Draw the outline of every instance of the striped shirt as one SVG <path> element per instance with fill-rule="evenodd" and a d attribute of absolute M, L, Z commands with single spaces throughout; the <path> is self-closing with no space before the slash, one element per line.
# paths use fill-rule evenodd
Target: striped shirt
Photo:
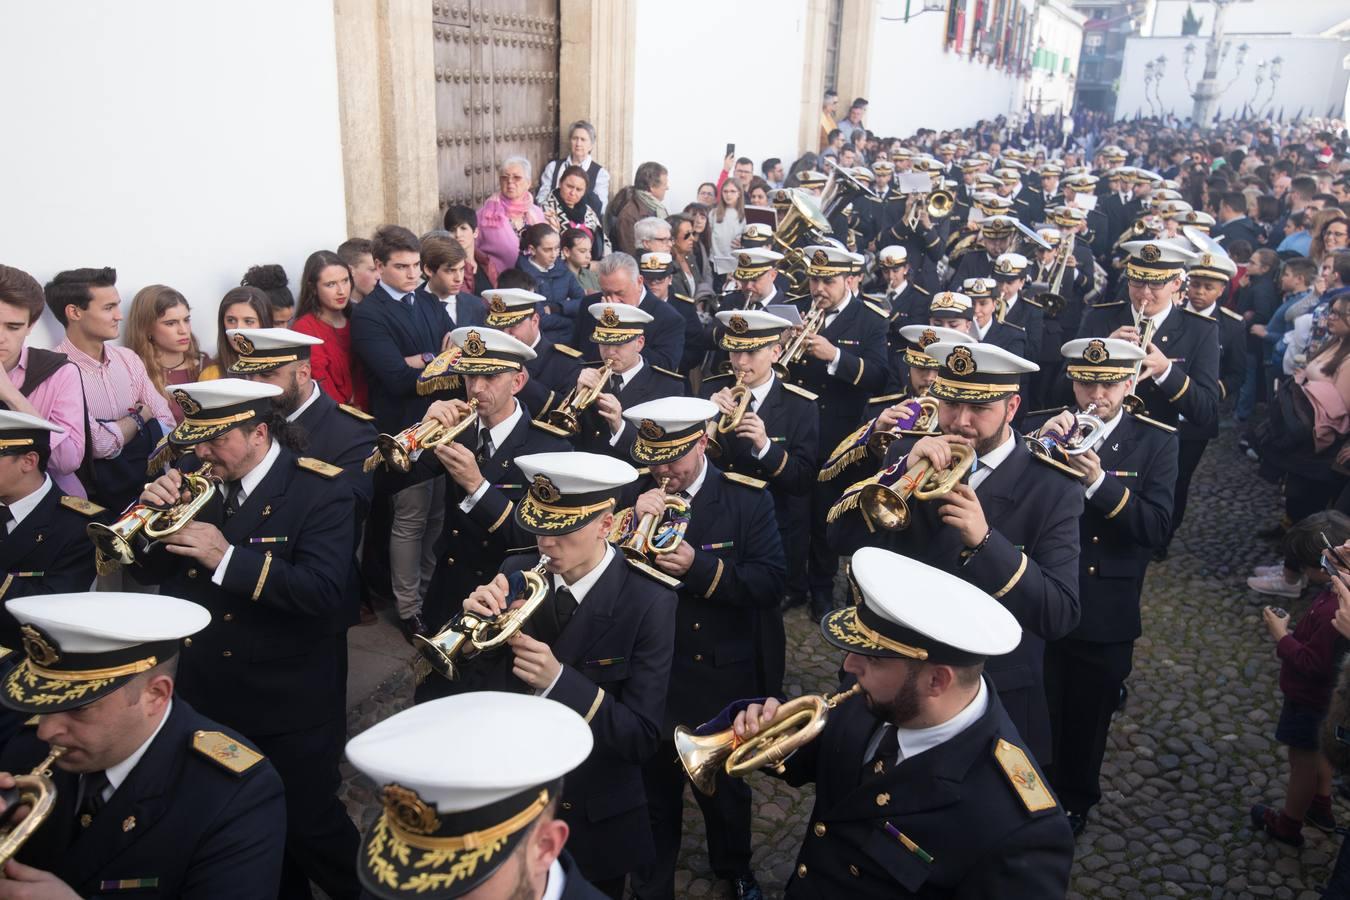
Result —
<path fill-rule="evenodd" d="M 160 422 L 166 434 L 176 426 L 166 399 L 155 389 L 140 358 L 132 350 L 109 343 L 103 344 L 104 360 L 95 360 L 66 338 L 54 350 L 65 354 L 81 369 L 92 440 L 93 457 L 97 459 L 117 458 L 123 448 L 124 440 L 116 420 L 127 415 L 130 410 L 143 403 Z"/>

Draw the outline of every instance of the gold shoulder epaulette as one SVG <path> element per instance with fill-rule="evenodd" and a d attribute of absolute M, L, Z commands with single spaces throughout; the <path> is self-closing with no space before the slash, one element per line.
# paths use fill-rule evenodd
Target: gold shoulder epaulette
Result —
<path fill-rule="evenodd" d="M 694 298 L 678 293 L 674 293 L 673 296 L 677 299 L 690 304 L 694 304 L 695 302 Z"/>
<path fill-rule="evenodd" d="M 94 517 L 104 512 L 105 508 L 86 499 L 67 495 L 62 495 L 60 502 L 62 506 L 75 512 L 88 517 Z"/>
<path fill-rule="evenodd" d="M 339 404 L 339 409 L 351 416 L 364 421 L 374 421 L 374 416 L 354 406 L 347 404 Z"/>
<path fill-rule="evenodd" d="M 884 308 L 869 300 L 864 300 L 863 305 L 878 315 L 884 318 L 888 316 L 888 314 Z"/>
<path fill-rule="evenodd" d="M 297 465 L 301 468 L 331 479 L 338 477 L 343 471 L 341 467 L 310 457 L 297 457 Z"/>
<path fill-rule="evenodd" d="M 1143 415 L 1133 414 L 1134 418 L 1141 422 L 1170 433 L 1175 433 L 1177 428 L 1148 417 Z"/>
<path fill-rule="evenodd" d="M 581 358 L 582 354 L 581 352 L 567 345 L 559 343 L 555 343 L 553 346 L 557 351 L 574 358 Z"/>
<path fill-rule="evenodd" d="M 762 489 L 766 487 L 768 483 L 767 481 L 732 472 L 722 471 L 724 479 L 756 489 Z"/>
<path fill-rule="evenodd" d="M 1029 759 L 1023 749 L 1003 739 L 999 739 L 994 750 L 996 759 L 1027 811 L 1034 813 L 1056 808 L 1057 802 L 1049 790 L 1046 783 Z"/>
<path fill-rule="evenodd" d="M 1123 300 L 1118 300 L 1116 301 L 1112 301 L 1093 304 L 1091 308 L 1096 309 L 1108 308 L 1123 305 L 1125 301 Z"/>
<path fill-rule="evenodd" d="M 1004 326 L 1015 328 L 1019 330 L 1026 331 L 1025 326 L 1020 325 L 1009 321 L 1003 320 L 1002 323 Z"/>
<path fill-rule="evenodd" d="M 1240 322 L 1244 320 L 1242 315 L 1226 307 L 1220 307 L 1219 309 L 1220 313 Z"/>
<path fill-rule="evenodd" d="M 222 732 L 198 730 L 194 733 L 192 741 L 193 749 L 225 769 L 236 774 L 242 774 L 263 760 L 264 756 Z"/>
<path fill-rule="evenodd" d="M 37 727 L 40 723 L 41 719 L 41 715 L 33 715 L 26 720 L 23 724 L 24 727 Z"/>
<path fill-rule="evenodd" d="M 784 389 L 788 391 L 803 397 L 811 401 L 816 401 L 818 398 L 818 394 L 805 389 L 797 385 L 785 382 L 781 382 Z"/>
<path fill-rule="evenodd" d="M 1212 317 L 1196 311 L 1189 309 L 1183 307 L 1182 311 L 1196 318 L 1209 322 L 1217 324 L 1217 317 Z"/>
<path fill-rule="evenodd" d="M 1040 463 L 1049 467 L 1063 475 L 1076 479 L 1080 476 L 1077 472 L 1065 463 L 1057 459 L 1038 453 L 1031 453 L 1032 458 Z"/>
<path fill-rule="evenodd" d="M 925 295 L 931 295 L 930 291 L 916 284 L 911 285 L 915 290 Z"/>
<path fill-rule="evenodd" d="M 880 403 L 892 404 L 907 398 L 906 392 L 901 392 L 871 397 L 867 401 L 868 406 Z"/>
<path fill-rule="evenodd" d="M 1043 304 L 1036 300 L 1032 298 L 1022 298 L 1022 302 L 1025 302 L 1029 305 L 1038 308 L 1043 308 Z"/>
<path fill-rule="evenodd" d="M 681 380 L 685 380 L 685 376 L 677 372 L 653 365 L 650 367 L 655 371 L 664 375 Z"/>
<path fill-rule="evenodd" d="M 636 571 L 673 590 L 677 590 L 683 585 L 679 580 L 642 561 L 631 558 L 627 558 L 628 565 Z"/>
<path fill-rule="evenodd" d="M 642 467 L 635 469 L 639 477 L 644 477 L 650 474 L 650 467 Z"/>

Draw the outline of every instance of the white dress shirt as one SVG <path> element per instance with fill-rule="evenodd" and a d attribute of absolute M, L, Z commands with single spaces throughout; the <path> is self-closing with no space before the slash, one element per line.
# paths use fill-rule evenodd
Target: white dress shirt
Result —
<path fill-rule="evenodd" d="M 522 407 L 518 401 L 513 399 L 514 407 L 512 413 L 496 425 L 489 429 L 490 440 L 494 451 L 499 449 L 516 426 L 523 414 Z M 467 495 L 459 504 L 459 508 L 466 513 L 472 510 L 491 485 L 488 479 L 484 478 L 471 494 Z M 478 430 L 475 435 L 481 431 L 481 421 Z M 477 436 L 474 449 L 476 450 Z"/>
<path fill-rule="evenodd" d="M 44 476 L 44 481 L 38 488 L 26 496 L 10 504 L 9 508 L 13 519 L 6 524 L 7 530 L 6 534 L 11 534 L 19 525 L 36 507 L 52 488 L 54 484 L 49 476 Z"/>
<path fill-rule="evenodd" d="M 281 449 L 279 444 L 273 439 L 269 449 L 259 464 L 239 479 L 240 484 L 236 489 L 240 495 L 236 505 L 241 505 L 260 483 L 279 457 Z M 212 574 L 212 582 L 218 586 L 223 585 L 224 576 L 232 557 L 234 546 L 230 545 L 226 550 L 220 562 Z"/>
<path fill-rule="evenodd" d="M 620 390 L 625 389 L 631 381 L 642 369 L 646 365 L 644 360 L 640 355 L 635 365 L 624 372 L 620 373 L 613 373 L 619 377 L 621 383 Z M 624 432 L 624 428 L 622 426 L 619 431 L 612 433 L 609 442 L 610 446 L 618 446 L 619 441 Z M 602 388 L 602 390 L 607 390 L 607 388 Z"/>
<path fill-rule="evenodd" d="M 313 403 L 317 401 L 322 392 L 317 382 L 311 381 L 312 390 L 308 398 L 292 413 L 286 416 L 287 422 L 295 422 Z"/>
<path fill-rule="evenodd" d="M 396 300 L 404 302 L 405 304 L 412 305 L 415 291 L 401 291 L 391 286 L 381 279 L 379 283 L 390 296 Z"/>
<path fill-rule="evenodd" d="M 1109 421 L 1105 423 L 1102 434 L 1096 446 L 1100 447 L 1116 429 L 1123 417 L 1123 411 L 1118 409 L 1116 415 Z M 1088 500 L 1094 495 L 1104 481 L 1106 472 L 1104 470 L 1085 491 L 1085 496 Z"/>
<path fill-rule="evenodd" d="M 776 376 L 771 372 L 768 378 L 763 384 L 750 389 L 751 399 L 748 411 L 755 412 L 760 408 L 775 382 Z M 755 458 L 762 459 L 767 454 L 771 441 L 767 439 L 767 432 L 764 446 L 754 451 Z"/>
<path fill-rule="evenodd" d="M 166 723 L 171 713 L 173 702 L 171 698 L 166 705 L 162 718 L 150 736 L 129 756 L 124 760 L 106 769 L 104 773 L 108 780 L 108 784 L 103 788 L 102 795 L 103 802 L 107 802 L 126 779 L 147 751 Z"/>
<path fill-rule="evenodd" d="M 1153 335 L 1157 335 L 1161 331 L 1163 324 L 1166 320 L 1172 309 L 1172 304 L 1165 304 L 1160 312 L 1147 318 L 1154 323 Z M 1168 364 L 1164 370 L 1151 376 L 1155 384 L 1160 384 L 1167 378 L 1172 368 L 1172 364 L 1169 359 Z M 1141 331 L 1143 326 L 1142 319 L 1139 326 Z"/>
<path fill-rule="evenodd" d="M 560 900 L 565 889 L 566 877 L 562 866 L 556 858 L 551 864 L 548 872 L 545 891 L 540 900 Z"/>
<path fill-rule="evenodd" d="M 584 575 L 571 585 L 566 583 L 561 574 L 552 574 L 552 581 L 554 592 L 562 588 L 567 588 L 572 595 L 578 607 L 582 604 L 586 596 L 607 569 L 611 562 L 617 555 L 612 544 L 607 544 L 601 561 Z M 547 688 L 537 692 L 540 696 L 547 697 L 556 685 L 562 673 L 561 665 L 559 671 Z"/>
<path fill-rule="evenodd" d="M 935 748 L 957 736 L 976 722 L 986 712 L 989 700 L 987 688 L 983 677 L 981 677 L 976 695 L 966 707 L 946 722 L 926 728 L 912 728 L 896 727 L 899 750 L 895 762 L 896 766 L 908 759 Z M 861 764 L 865 764 L 875 755 L 882 739 L 885 725 L 877 729 L 867 747 Z"/>
<path fill-rule="evenodd" d="M 842 302 L 837 308 L 826 314 L 824 322 L 821 329 L 821 332 L 831 324 L 848 306 L 853 299 L 851 294 L 847 294 Z M 833 358 L 827 366 L 827 374 L 833 377 L 836 373 L 842 356 L 842 350 L 837 348 Z"/>
<path fill-rule="evenodd" d="M 972 489 L 977 489 L 1001 463 L 1005 461 L 1013 451 L 1017 444 L 1016 435 L 1009 428 L 1008 437 L 1001 445 L 985 455 L 976 455 L 975 470 L 971 475 L 968 482 Z"/>

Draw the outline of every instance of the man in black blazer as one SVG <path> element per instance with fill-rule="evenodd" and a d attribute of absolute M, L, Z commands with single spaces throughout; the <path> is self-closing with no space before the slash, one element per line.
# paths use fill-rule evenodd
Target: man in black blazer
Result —
<path fill-rule="evenodd" d="M 676 624 L 675 580 L 629 561 L 606 540 L 614 523 L 615 501 L 622 489 L 638 480 L 638 471 L 623 461 L 588 453 L 554 452 L 525 455 L 516 460 L 529 488 L 512 512 L 517 528 L 538 541 L 538 552 L 506 558 L 499 573 L 463 599 L 463 612 L 480 616 L 496 615 L 516 601 L 524 589 L 522 571 L 533 569 L 542 576 L 547 597 L 508 648 L 465 664 L 461 683 L 446 682 L 453 691 L 501 690 L 539 694 L 559 702 L 587 720 L 596 749 L 565 782 L 560 816 L 573 828 L 570 846 L 582 872 L 608 895 L 621 898 L 626 874 L 651 863 L 655 855 L 641 768 L 661 746 Z M 547 557 L 543 573 L 535 568 Z"/>
<path fill-rule="evenodd" d="M 890 327 L 888 333 L 890 350 L 894 351 L 898 345 L 904 345 L 898 338 L 899 329 L 910 324 L 927 321 L 931 294 L 910 279 L 911 267 L 908 252 L 904 245 L 889 245 L 880 250 L 877 257 L 877 264 L 882 282 L 875 293 L 879 298 L 880 305 L 888 311 Z"/>
<path fill-rule="evenodd" d="M 1057 292 L 1063 303 L 1042 302 L 1042 335 L 1039 354 L 1034 360 L 1041 369 L 1032 376 L 1029 403 L 1039 408 L 1051 406 L 1058 390 L 1059 349 L 1062 344 L 1076 335 L 1083 312 L 1083 298 L 1092 287 L 1093 263 L 1090 248 L 1076 241 L 1074 234 L 1078 224 L 1072 221 L 1066 230 L 1054 225 L 1037 229 L 1038 234 L 1050 247 L 1031 246 L 1032 260 L 1027 276 L 1031 284 L 1030 297 L 1035 300 L 1040 292 L 1048 292 L 1060 271 L 1061 261 L 1067 259 Z M 1064 248 L 1065 240 L 1071 243 L 1069 250 Z"/>
<path fill-rule="evenodd" d="M 789 321 L 763 311 L 722 311 L 716 315 L 720 325 L 719 346 L 728 353 L 733 372 L 704 379 L 700 392 L 720 408 L 717 426 L 709 429 L 709 452 L 723 471 L 767 481 L 787 562 L 785 606 L 806 600 L 806 554 L 809 536 L 810 499 L 819 468 L 817 397 L 804 389 L 778 379 L 772 367 L 781 357 L 784 333 L 791 327 Z M 768 692 L 781 693 L 785 664 L 785 636 L 780 609 L 762 609 L 758 625 L 763 637 L 761 658 Z M 737 407 L 734 389 L 737 384 L 749 397 L 737 427 L 724 433 L 720 429 Z"/>
<path fill-rule="evenodd" d="M 652 566 L 681 582 L 674 626 L 674 653 L 659 747 L 643 770 L 656 850 L 656 862 L 634 878 L 635 895 L 666 900 L 674 897 L 674 873 L 681 840 L 684 792 L 688 781 L 673 747 L 675 725 L 695 725 L 711 717 L 728 702 L 743 696 L 763 696 L 766 690 L 759 658 L 764 643 L 757 625 L 762 611 L 778 609 L 786 569 L 772 501 L 763 481 L 717 470 L 706 458 L 707 426 L 720 411 L 714 403 L 696 398 L 672 397 L 643 404 L 624 413 L 639 430 L 631 457 L 652 472 L 626 491 L 625 501 L 632 498 L 634 522 L 649 514 L 664 517 L 670 497 L 681 497 L 688 506 L 688 525 L 681 542 L 668 552 L 652 555 Z M 751 794 L 744 780 L 722 776 L 715 797 L 697 796 L 708 834 L 709 864 L 717 877 L 731 881 L 733 897 L 750 896 L 759 889 L 751 865 Z"/>
<path fill-rule="evenodd" d="M 879 479 L 893 486 L 916 463 L 947 470 L 953 463 L 955 444 L 975 450 L 970 478 L 935 502 L 911 502 L 909 528 L 886 531 L 850 493 L 845 493 L 829 533 L 835 551 L 846 554 L 868 545 L 891 549 L 958 576 L 992 595 L 1013 613 L 1025 632 L 1016 651 L 991 658 L 987 669 L 1008 714 L 1043 766 L 1050 761 L 1051 738 L 1042 677 L 1043 643 L 1063 637 L 1078 624 L 1080 608 L 1077 586 L 1078 521 L 1083 509 L 1083 490 L 1075 480 L 1033 456 L 1011 424 L 1021 402 L 1016 394 L 1020 377 L 1035 366 L 992 345 L 935 343 L 926 352 L 943 363 L 930 394 L 939 399 L 940 434 L 918 438 L 902 437 L 891 444 Z"/>
<path fill-rule="evenodd" d="M 286 810 L 279 774 L 247 738 L 197 713 L 174 689 L 179 648 L 210 621 L 212 613 L 196 604 L 163 595 L 83 592 L 11 600 L 7 607 L 24 629 L 25 658 L 5 678 L 0 703 L 36 723 L 5 745 L 0 766 L 5 776 L 31 773 L 56 746 L 67 749 L 49 768 L 57 796 L 51 814 L 24 844 L 6 870 L 6 894 L 36 897 L 108 896 L 110 892 L 175 897 L 277 897 L 285 844 Z"/>
<path fill-rule="evenodd" d="M 1221 195 L 1218 201 L 1218 223 L 1212 228 L 1212 234 L 1216 239 L 1223 238 L 1226 246 L 1231 247 L 1237 241 L 1247 241 L 1253 249 L 1266 246 L 1265 233 L 1247 214 L 1247 197 L 1242 191 L 1231 191 Z"/>
<path fill-rule="evenodd" d="M 651 316 L 654 324 L 649 333 L 649 339 L 643 352 L 644 359 L 651 364 L 670 371 L 677 371 L 683 355 L 685 338 L 685 319 L 673 307 L 651 295 L 645 288 L 636 260 L 628 254 L 616 251 L 607 255 L 594 266 L 601 288 L 600 294 L 588 296 L 582 303 L 585 308 L 599 302 L 634 306 Z M 572 345 L 584 355 L 591 354 L 591 335 L 596 321 L 593 317 L 578 315 Z"/>
<path fill-rule="evenodd" d="M 1068 823 L 983 669 L 987 658 L 1005 654 L 1017 645 L 1021 630 L 1011 614 L 983 592 L 951 575 L 878 548 L 863 548 L 854 557 L 849 580 L 858 604 L 831 613 L 821 625 L 825 640 L 846 653 L 842 669 L 857 682 L 837 698 L 820 735 L 786 759 L 784 777 L 792 786 L 815 783 L 815 805 L 785 896 L 791 898 L 1000 897 L 1063 897 L 1067 891 L 1074 846 Z M 778 700 L 735 703 L 708 731 L 732 727 L 742 740 L 753 738 L 780 713 Z"/>
<path fill-rule="evenodd" d="M 811 309 L 824 312 L 824 324 L 809 341 L 802 361 L 792 366 L 787 378 L 819 397 L 820 421 L 819 446 L 829 448 L 834 446 L 855 428 L 863 414 L 868 397 L 880 393 L 887 381 L 887 312 L 858 295 L 864 258 L 833 245 L 805 247 L 811 293 Z M 825 539 L 826 516 L 841 487 L 833 482 L 816 482 L 812 497 L 810 555 L 807 574 L 812 616 L 817 618 L 833 607 L 834 580 L 839 566 Z"/>
<path fill-rule="evenodd" d="M 1123 411 L 1122 402 L 1133 386 L 1134 365 L 1144 353 L 1129 341 L 1085 337 L 1066 343 L 1062 349 L 1075 399 L 1075 408 L 1041 415 L 1027 423 L 1051 445 L 1075 433 L 1078 411 L 1088 410 L 1105 424 L 1092 438 L 1095 448 L 1079 455 L 1061 457 L 1077 474 L 1085 490 L 1085 511 L 1080 520 L 1079 596 L 1085 599 L 1079 624 L 1069 635 L 1046 645 L 1046 687 L 1055 750 L 1048 774 L 1067 811 L 1075 834 L 1082 831 L 1090 808 L 1100 799 L 1099 774 L 1111 718 L 1120 704 L 1121 688 L 1132 667 L 1132 644 L 1141 635 L 1140 596 L 1149 557 L 1169 538 L 1173 487 L 1177 472 L 1177 440 L 1171 428 Z"/>
<path fill-rule="evenodd" d="M 582 367 L 581 352 L 567 345 L 553 342 L 542 333 L 539 306 L 546 298 L 541 294 L 521 289 L 495 289 L 487 292 L 488 313 L 486 323 L 489 327 L 501 330 L 515 338 L 535 352 L 534 358 L 526 360 L 525 369 L 529 377 L 517 398 L 541 421 L 548 411 L 563 400 L 574 387 Z"/>
<path fill-rule="evenodd" d="M 485 299 L 465 290 L 466 253 L 455 238 L 431 235 L 422 240 L 420 251 L 421 274 L 424 280 L 416 293 L 430 297 L 445 308 L 451 328 L 484 324 L 486 317 Z"/>
<path fill-rule="evenodd" d="M 355 498 L 338 467 L 296 455 L 282 444 L 289 426 L 274 408 L 280 387 L 230 378 L 181 386 L 173 394 L 187 415 L 169 437 L 180 450 L 190 448 L 222 481 L 221 488 L 194 520 L 163 539 L 163 546 L 143 561 L 136 578 L 160 585 L 164 594 L 197 601 L 213 612 L 211 624 L 183 644 L 180 666 L 180 693 L 205 715 L 242 732 L 268 754 L 285 784 L 288 825 L 282 896 L 298 895 L 312 879 L 332 897 L 354 898 L 358 892 L 354 867 L 358 835 L 336 793 L 342 781 L 338 768 L 345 731 L 343 696 L 338 677 L 341 663 L 332 632 L 346 605 L 344 587 L 355 539 Z M 179 471 L 172 470 L 147 485 L 140 501 L 162 507 L 178 501 L 183 481 Z"/>
<path fill-rule="evenodd" d="M 452 325 L 445 306 L 429 293 L 417 291 L 421 269 L 421 245 L 408 229 L 387 224 L 376 231 L 372 250 L 380 277 L 379 283 L 354 310 L 351 324 L 353 351 L 367 373 L 370 407 L 378 431 L 393 435 L 421 420 L 441 387 L 450 390 L 461 387 L 455 375 L 429 380 L 421 378 L 422 371 L 444 348 Z M 390 558 L 392 590 L 404 635 L 425 633 L 428 627 L 422 616 L 422 597 L 431 579 L 434 563 L 430 548 L 442 525 L 444 481 L 432 480 L 399 492 L 391 499 Z"/>
<path fill-rule="evenodd" d="M 737 255 L 737 266 L 731 277 L 740 287 L 719 297 L 719 308 L 723 310 L 738 310 L 755 309 L 766 312 L 769 305 L 790 304 L 790 300 L 780 291 L 776 281 L 780 274 L 779 267 L 784 257 L 781 253 L 766 247 L 742 248 Z"/>

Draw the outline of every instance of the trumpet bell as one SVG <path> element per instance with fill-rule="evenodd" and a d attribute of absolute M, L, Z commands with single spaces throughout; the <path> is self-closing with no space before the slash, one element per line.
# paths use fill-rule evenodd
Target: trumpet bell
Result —
<path fill-rule="evenodd" d="M 47 756 L 31 773 L 13 776 L 14 789 L 18 794 L 18 799 L 10 801 L 12 806 L 26 805 L 30 807 L 29 813 L 22 821 L 0 834 L 0 867 L 17 854 L 24 844 L 51 814 L 58 793 L 50 770 L 57 759 L 66 752 L 66 748 L 54 745 Z"/>
<path fill-rule="evenodd" d="M 736 740 L 734 732 L 730 729 L 710 735 L 698 735 L 684 726 L 678 726 L 674 734 L 674 743 L 681 764 L 696 789 L 706 796 L 714 796 L 717 773 L 723 769 L 735 746 Z"/>
<path fill-rule="evenodd" d="M 942 219 L 950 215 L 954 207 L 955 199 L 951 193 L 945 190 L 935 190 L 929 194 L 926 206 L 926 210 L 930 219 Z"/>
<path fill-rule="evenodd" d="M 882 529 L 890 531 L 903 530 L 909 526 L 910 514 L 906 498 L 913 493 L 896 488 L 894 482 L 889 484 L 878 483 L 870 484 L 863 488 L 860 497 L 860 504 L 871 520 Z"/>
<path fill-rule="evenodd" d="M 90 522 L 85 532 L 95 546 L 98 553 L 104 560 L 123 565 L 133 564 L 138 550 L 143 550 L 147 542 L 142 533 L 146 523 L 157 511 L 145 506 L 138 504 L 111 525 Z"/>
<path fill-rule="evenodd" d="M 454 620 L 439 632 L 432 636 L 413 635 L 414 646 L 433 670 L 449 680 L 457 680 L 460 674 L 458 666 L 459 661 L 472 655 L 473 651 L 469 642 L 472 630 L 478 623 L 478 618 L 467 614 L 461 618 Z"/>

